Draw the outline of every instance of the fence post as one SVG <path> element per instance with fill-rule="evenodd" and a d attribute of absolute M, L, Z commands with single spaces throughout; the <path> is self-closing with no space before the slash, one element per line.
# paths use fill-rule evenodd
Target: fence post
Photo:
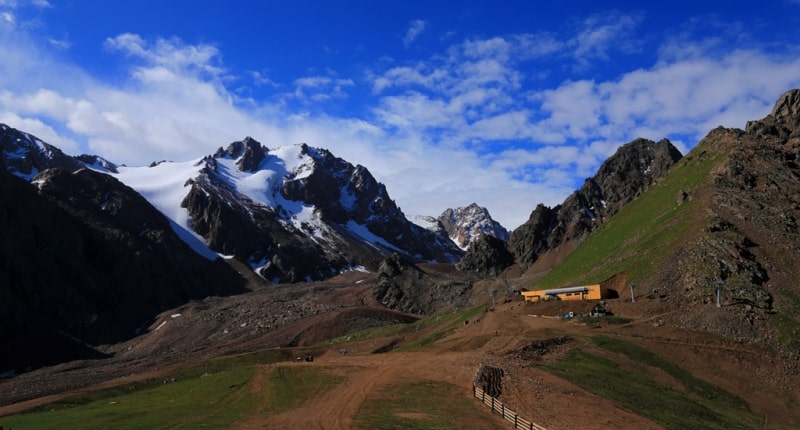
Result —
<path fill-rule="evenodd" d="M 504 403 L 501 403 L 501 414 L 503 417 L 504 420 L 505 418 L 505 408 Z"/>

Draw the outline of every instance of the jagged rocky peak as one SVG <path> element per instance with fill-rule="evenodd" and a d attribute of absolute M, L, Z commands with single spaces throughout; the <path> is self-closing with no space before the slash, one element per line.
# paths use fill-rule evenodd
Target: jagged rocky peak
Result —
<path fill-rule="evenodd" d="M 509 239 L 509 248 L 523 267 L 527 267 L 538 259 L 540 255 L 565 245 L 577 245 L 593 230 L 656 182 L 666 175 L 673 165 L 682 158 L 680 151 L 666 139 L 656 142 L 645 139 L 637 139 L 622 146 L 608 159 L 601 165 L 594 177 L 586 179 L 581 188 L 566 198 L 563 203 L 551 209 L 540 204 L 532 213 L 528 221 L 516 229 Z"/>
<path fill-rule="evenodd" d="M 585 197 L 592 196 L 598 196 L 603 201 L 591 203 L 603 205 L 607 216 L 615 213 L 625 204 L 640 194 L 657 180 L 663 177 L 676 162 L 682 158 L 682 154 L 669 140 L 665 139 L 655 142 L 651 140 L 639 138 L 622 146 L 608 159 L 603 163 L 594 177 L 589 179 L 581 190 Z M 588 189 L 596 186 L 596 190 Z"/>
<path fill-rule="evenodd" d="M 260 143 L 250 137 L 246 137 L 243 143 L 244 148 L 242 156 L 237 163 L 237 167 L 242 171 L 254 171 L 258 170 L 260 163 L 265 157 L 265 150 Z"/>
<path fill-rule="evenodd" d="M 770 116 L 776 119 L 797 119 L 800 115 L 800 89 L 793 89 L 786 92 L 780 96 L 770 114 Z"/>
<path fill-rule="evenodd" d="M 470 206 L 446 209 L 437 219 L 441 224 L 451 239 L 462 249 L 466 249 L 482 235 L 487 235 L 498 238 L 502 241 L 507 241 L 510 232 L 497 222 L 493 220 L 488 210 L 473 202 Z"/>
<path fill-rule="evenodd" d="M 70 171 L 74 171 L 84 167 L 80 162 L 64 153 L 58 148 L 46 143 L 34 136 L 11 127 L 5 124 L 0 124 L 0 156 L 5 162 L 6 168 L 13 174 L 26 180 L 32 179 L 35 175 L 44 170 L 57 167 Z"/>
<path fill-rule="evenodd" d="M 800 89 L 793 89 L 782 94 L 775 104 L 770 114 L 760 120 L 752 121 L 748 121 L 746 127 L 746 132 L 764 136 L 766 135 L 780 137 L 786 137 L 790 136 L 800 128 Z"/>
<path fill-rule="evenodd" d="M 428 230 L 438 234 L 443 237 L 449 238 L 448 234 L 440 220 L 435 217 L 426 215 L 414 215 L 411 220 L 416 224 Z"/>
<path fill-rule="evenodd" d="M 265 157 L 266 148 L 256 140 L 249 136 L 241 141 L 232 142 L 225 150 L 221 147 L 214 153 L 214 158 L 223 158 L 238 159 L 236 166 L 241 171 L 256 171 Z"/>

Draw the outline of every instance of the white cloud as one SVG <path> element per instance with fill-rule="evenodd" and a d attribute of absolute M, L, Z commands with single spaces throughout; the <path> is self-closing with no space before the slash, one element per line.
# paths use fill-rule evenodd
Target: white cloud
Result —
<path fill-rule="evenodd" d="M 355 86 L 355 82 L 351 79 L 336 78 L 329 76 L 308 76 L 300 78 L 294 80 L 295 89 L 294 93 L 288 96 L 306 102 L 320 102 L 335 99 L 342 99 L 348 97 L 348 95 L 343 88 Z M 335 76 L 335 71 L 330 73 Z"/>
<path fill-rule="evenodd" d="M 23 0 L 22 1 L 12 0 L 0 0 L 0 7 L 4 7 L 12 9 L 16 9 L 29 4 L 36 7 L 41 8 L 49 8 L 53 6 L 46 0 L 31 0 L 27 1 Z"/>
<path fill-rule="evenodd" d="M 585 64 L 595 58 L 603 60 L 608 60 L 608 53 L 612 48 L 624 51 L 632 49 L 634 45 L 629 36 L 642 19 L 636 16 L 620 14 L 609 14 L 607 15 L 596 15 L 586 19 L 581 24 L 579 33 L 567 43 L 574 48 L 573 54 L 580 64 Z"/>
<path fill-rule="evenodd" d="M 180 71 L 191 71 L 207 73 L 212 76 L 219 77 L 225 72 L 220 66 L 219 51 L 216 47 L 208 44 L 190 45 L 177 38 L 165 39 L 159 38 L 154 42 L 148 42 L 137 34 L 125 33 L 106 39 L 104 46 L 109 49 L 123 52 L 130 56 L 141 58 L 146 61 L 149 65 L 162 67 L 173 72 Z"/>
<path fill-rule="evenodd" d="M 403 40 L 403 44 L 406 46 L 410 45 L 420 35 L 427 25 L 426 21 L 422 20 L 414 20 L 410 23 Z"/>
<path fill-rule="evenodd" d="M 496 38 L 486 40 L 471 39 L 451 47 L 445 55 L 408 65 L 393 67 L 378 75 L 373 75 L 373 93 L 380 95 L 378 105 L 373 110 L 375 122 L 398 136 L 412 137 L 428 143 L 429 147 L 440 147 L 453 149 L 468 148 L 479 153 L 485 153 L 484 145 L 493 140 L 528 140 L 536 131 L 531 126 L 527 109 L 520 105 L 516 93 L 520 90 L 523 73 L 516 67 L 520 51 L 529 48 L 520 41 L 528 39 L 520 37 Z"/>
<path fill-rule="evenodd" d="M 176 38 L 145 39 L 133 33 L 122 34 L 105 40 L 106 54 L 124 53 L 129 73 L 123 82 L 108 83 L 93 77 L 18 32 L 0 30 L 0 90 L 0 121 L 33 133 L 71 153 L 93 152 L 120 163 L 143 164 L 162 159 L 185 160 L 202 156 L 248 134 L 271 147 L 301 142 L 330 149 L 337 156 L 368 167 L 407 214 L 437 215 L 446 208 L 475 202 L 487 206 L 496 218 L 511 229 L 524 222 L 537 203 L 557 204 L 621 144 L 640 136 L 656 139 L 673 135 L 682 149 L 689 148 L 708 131 L 718 125 L 743 127 L 745 121 L 763 116 L 780 93 L 799 84 L 800 57 L 773 55 L 757 50 L 730 50 L 714 54 L 720 45 L 703 43 L 663 46 L 655 63 L 608 79 L 565 78 L 558 84 L 546 86 L 536 77 L 551 59 L 580 63 L 609 57 L 613 51 L 636 49 L 626 43 L 639 21 L 619 15 L 617 22 L 607 18 L 582 21 L 573 37 L 542 33 L 467 39 L 427 58 L 384 64 L 368 73 L 366 82 L 343 77 L 330 70 L 275 83 L 264 68 L 261 72 L 243 72 L 249 83 L 277 91 L 261 100 L 240 100 L 229 87 L 238 78 L 223 65 L 221 51 L 212 44 L 191 44 Z M 342 99 L 366 88 L 366 116 L 357 118 L 322 113 L 323 101 Z M 425 29 L 424 21 L 414 33 L 410 43 Z"/>
<path fill-rule="evenodd" d="M 252 78 L 255 85 L 258 86 L 267 86 L 275 88 L 278 88 L 280 85 L 271 79 L 264 73 L 257 71 L 250 71 L 249 73 Z"/>
<path fill-rule="evenodd" d="M 13 13 L 8 11 L 5 11 L 0 14 L 5 22 L 9 24 L 13 25 L 16 23 L 16 19 Z"/>
<path fill-rule="evenodd" d="M 641 136 L 655 140 L 669 136 L 683 153 L 715 126 L 743 127 L 746 121 L 764 116 L 777 96 L 786 89 L 800 85 L 800 57 L 771 55 L 761 51 L 730 50 L 721 54 L 707 51 L 711 45 L 686 46 L 691 55 L 665 55 L 651 67 L 630 71 L 608 81 L 568 80 L 553 88 L 528 92 L 523 102 L 519 100 L 525 73 L 515 53 L 526 49 L 527 36 L 467 40 L 451 47 L 446 55 L 406 65 L 397 65 L 380 74 L 372 74 L 373 92 L 380 97 L 374 121 L 395 135 L 430 143 L 426 150 L 472 151 L 484 159 L 491 159 L 491 167 L 502 171 L 505 183 L 523 182 L 531 189 L 570 190 L 584 178 L 593 175 L 597 166 L 622 144 Z M 543 52 L 550 54 L 569 45 L 581 56 L 576 61 L 606 56 L 612 43 L 626 36 L 639 21 L 631 18 L 615 23 L 594 21 L 587 24 L 587 29 L 565 45 L 555 43 Z M 521 212 L 495 211 L 501 219 L 515 219 L 509 225 L 514 226 L 523 220 Z M 510 144 L 515 148 L 491 156 L 493 145 L 501 148 Z M 487 169 L 485 163 L 478 171 Z"/>
<path fill-rule="evenodd" d="M 71 43 L 69 40 L 65 39 L 61 39 L 49 38 L 48 41 L 51 45 L 59 49 L 64 50 L 68 49 L 71 47 Z"/>

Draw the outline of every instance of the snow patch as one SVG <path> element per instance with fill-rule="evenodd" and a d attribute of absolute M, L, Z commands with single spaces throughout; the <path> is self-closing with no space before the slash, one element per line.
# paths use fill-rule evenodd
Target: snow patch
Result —
<path fill-rule="evenodd" d="M 87 168 L 94 171 L 102 173 L 110 174 L 115 172 L 116 168 L 113 163 L 111 163 L 101 157 L 95 156 L 91 164 L 84 162 L 81 163 Z"/>
<path fill-rule="evenodd" d="M 338 273 L 343 273 L 355 271 L 365 273 L 370 273 L 364 266 L 360 265 L 356 265 L 354 266 L 349 266 L 339 271 L 341 272 Z"/>
<path fill-rule="evenodd" d="M 121 166 L 116 177 L 125 184 L 133 188 L 170 220 L 170 224 L 174 232 L 197 253 L 210 260 L 216 260 L 219 256 L 206 245 L 204 239 L 192 230 L 188 211 L 181 207 L 181 203 L 190 190 L 185 185 L 187 180 L 198 176 L 202 165 L 201 160 L 194 160 L 187 162 L 164 162 L 152 167 L 133 167 Z"/>
<path fill-rule="evenodd" d="M 297 145 L 285 146 L 269 150 L 269 154 L 281 160 L 286 171 L 292 175 L 294 179 L 302 179 L 312 175 L 314 168 L 314 159 L 307 154 L 303 152 L 304 145 L 298 143 Z"/>
<path fill-rule="evenodd" d="M 435 218 L 430 216 L 422 215 L 415 215 L 411 217 L 406 217 L 407 221 L 412 223 L 427 230 L 436 232 L 439 228 L 439 221 Z"/>
<path fill-rule="evenodd" d="M 359 224 L 351 220 L 346 224 L 349 231 L 377 249 L 381 247 L 400 253 L 405 254 L 402 250 L 391 244 L 382 238 L 373 233 L 364 225 Z"/>

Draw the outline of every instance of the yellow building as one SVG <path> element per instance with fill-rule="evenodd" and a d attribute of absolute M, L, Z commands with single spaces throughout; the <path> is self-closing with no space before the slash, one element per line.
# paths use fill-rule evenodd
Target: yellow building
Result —
<path fill-rule="evenodd" d="M 612 297 L 610 291 L 604 288 L 599 284 L 546 290 L 526 291 L 522 291 L 525 301 L 536 302 L 544 300 L 598 300 Z"/>

